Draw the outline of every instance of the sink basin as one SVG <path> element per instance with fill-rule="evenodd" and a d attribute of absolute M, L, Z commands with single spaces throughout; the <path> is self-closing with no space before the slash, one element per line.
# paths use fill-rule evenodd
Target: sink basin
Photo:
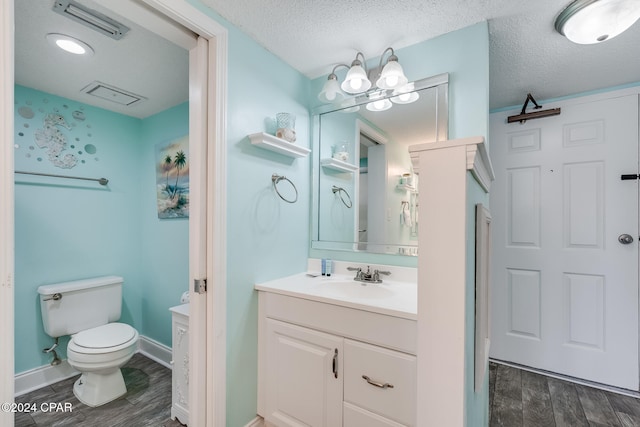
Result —
<path fill-rule="evenodd" d="M 318 283 L 316 286 L 316 290 L 320 293 L 333 297 L 342 297 L 360 299 L 377 299 L 388 298 L 394 295 L 394 292 L 383 284 L 365 283 L 351 280 L 349 281 L 329 281 Z"/>

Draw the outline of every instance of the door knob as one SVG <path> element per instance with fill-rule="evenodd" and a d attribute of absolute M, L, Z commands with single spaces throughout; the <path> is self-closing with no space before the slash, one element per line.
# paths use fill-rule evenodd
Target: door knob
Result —
<path fill-rule="evenodd" d="M 618 237 L 618 241 L 622 244 L 628 244 L 632 243 L 634 239 L 633 238 L 631 235 L 627 234 L 622 234 Z"/>

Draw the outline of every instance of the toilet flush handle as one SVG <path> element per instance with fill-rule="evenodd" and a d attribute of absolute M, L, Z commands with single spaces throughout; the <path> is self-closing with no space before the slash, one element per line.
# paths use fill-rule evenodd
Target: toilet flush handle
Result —
<path fill-rule="evenodd" d="M 47 301 L 52 300 L 57 301 L 61 299 L 62 298 L 62 294 L 60 293 L 54 293 L 54 294 L 47 298 L 44 298 L 43 301 Z"/>

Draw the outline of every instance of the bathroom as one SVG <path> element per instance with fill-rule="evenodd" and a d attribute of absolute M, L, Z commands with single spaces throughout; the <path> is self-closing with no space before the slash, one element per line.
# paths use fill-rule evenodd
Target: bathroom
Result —
<path fill-rule="evenodd" d="M 90 176 L 104 176 L 110 180 L 109 191 L 101 191 L 98 185 L 55 184 L 51 185 L 16 184 L 16 343 L 25 335 L 38 337 L 28 349 L 16 344 L 16 374 L 44 365 L 50 360 L 41 351 L 52 343 L 41 328 L 36 290 L 38 285 L 96 275 L 119 274 L 125 277 L 123 321 L 134 325 L 142 335 L 168 346 L 170 342 L 171 317 L 168 308 L 178 303 L 181 294 L 188 289 L 188 222 L 183 219 L 161 221 L 157 218 L 155 195 L 154 144 L 183 136 L 187 133 L 186 105 L 170 112 L 174 123 L 161 116 L 142 124 L 119 117 L 124 123 L 111 131 L 137 127 L 142 144 L 127 144 L 131 136 L 116 134 L 100 143 L 96 142 L 98 161 L 93 161 Z M 298 144 L 311 147 L 311 119 L 309 111 L 316 103 L 315 96 L 326 78 L 310 80 L 261 47 L 248 36 L 210 11 L 200 7 L 228 29 L 228 87 L 226 137 L 226 232 L 227 236 L 226 259 L 226 328 L 227 426 L 243 426 L 255 418 L 257 402 L 257 366 L 258 302 L 254 284 L 305 271 L 308 258 L 330 258 L 339 261 L 417 267 L 416 257 L 343 252 L 310 248 L 311 165 L 306 161 L 288 159 L 252 146 L 246 135 L 270 130 L 270 121 L 278 111 L 295 113 Z M 479 24 L 433 40 L 397 50 L 405 71 L 413 80 L 442 73 L 451 73 L 449 138 L 486 134 L 488 107 L 488 34 L 486 24 Z M 296 204 L 284 204 L 272 193 L 271 178 L 272 173 L 284 174 L 295 183 L 301 193 Z M 20 215 L 21 203 L 33 203 L 32 197 L 42 197 L 43 204 L 31 214 Z M 16 91 L 16 106 L 38 99 Z M 41 253 L 38 257 L 48 263 L 46 268 L 33 269 L 32 258 Z M 47 215 L 47 206 L 61 206 L 70 205 L 69 210 L 56 208 L 56 219 Z M 71 249 L 64 251 L 58 243 L 62 238 Z M 76 206 L 80 197 L 88 199 L 86 206 Z M 107 168 L 105 154 L 114 157 Z M 31 288 L 21 285 L 23 279 L 33 284 Z M 16 122 L 17 134 L 24 123 Z M 88 235 L 102 242 L 89 241 Z"/>

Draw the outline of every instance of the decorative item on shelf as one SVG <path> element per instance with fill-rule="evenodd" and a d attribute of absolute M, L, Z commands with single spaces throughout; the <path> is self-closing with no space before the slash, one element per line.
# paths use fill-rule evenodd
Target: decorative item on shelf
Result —
<path fill-rule="evenodd" d="M 391 107 L 391 103 L 386 97 L 386 90 L 396 91 L 406 86 L 408 81 L 393 49 L 389 47 L 382 54 L 377 68 L 370 70 L 366 69 L 366 59 L 360 51 L 356 55 L 350 66 L 339 64 L 334 67 L 321 91 L 318 95 L 318 99 L 323 102 L 340 104 L 345 98 L 345 93 L 353 95 L 365 93 L 372 88 L 372 80 L 375 81 L 375 88 L 381 101 L 374 107 L 368 108 L 372 111 L 382 111 Z M 340 67 L 349 68 L 344 80 L 339 86 L 336 71 Z M 394 95 L 406 92 L 402 91 Z"/>
<path fill-rule="evenodd" d="M 593 44 L 602 42 L 615 37 L 628 29 L 640 18 L 640 2 L 636 0 L 575 0 L 566 7 L 557 17 L 555 23 L 555 29 L 571 41 L 578 44 Z"/>
<path fill-rule="evenodd" d="M 281 112 L 276 114 L 277 128 L 276 137 L 283 139 L 290 142 L 296 142 L 295 122 L 296 118 L 294 114 Z"/>
<path fill-rule="evenodd" d="M 349 156 L 348 145 L 346 141 L 341 141 L 341 142 L 332 146 L 332 158 L 346 162 L 349 160 Z"/>

